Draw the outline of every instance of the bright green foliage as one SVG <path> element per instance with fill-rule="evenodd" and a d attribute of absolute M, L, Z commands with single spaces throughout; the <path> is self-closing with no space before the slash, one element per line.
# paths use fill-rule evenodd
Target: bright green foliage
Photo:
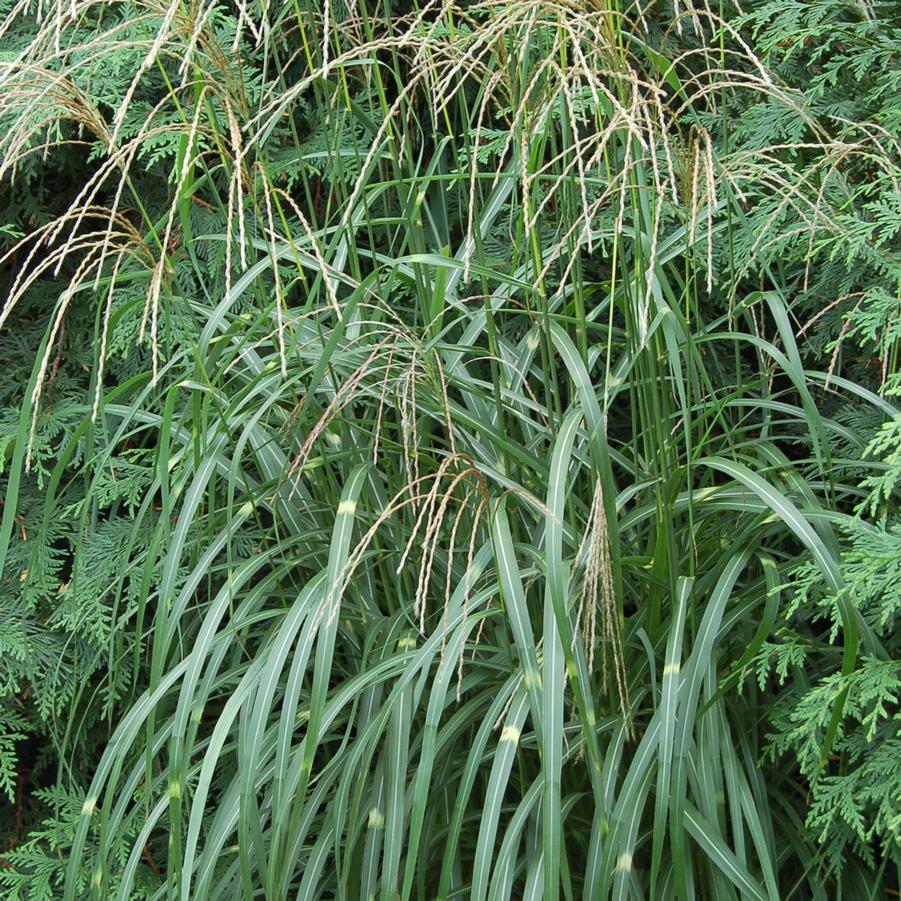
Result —
<path fill-rule="evenodd" d="M 772 258 L 776 262 L 787 238 L 798 251 L 793 267 L 779 259 L 783 279 L 793 279 L 798 287 L 796 305 L 816 343 L 822 342 L 833 356 L 833 367 L 840 353 L 845 359 L 845 369 L 866 383 L 865 368 L 878 367 L 882 379 L 898 370 L 899 306 L 901 302 L 901 261 L 898 256 L 901 202 L 898 182 L 879 164 L 879 152 L 858 152 L 852 139 L 843 151 L 840 169 L 818 154 L 812 159 L 806 149 L 780 151 L 778 156 L 817 190 L 822 203 L 833 202 L 831 211 L 819 203 L 809 213 L 820 227 L 777 240 Z M 775 142 L 804 140 L 803 118 L 809 117 L 816 132 L 851 136 L 866 132 L 876 146 L 896 154 L 901 126 L 901 66 L 901 11 L 895 2 L 847 3 L 842 0 L 780 1 L 747 6 L 736 22 L 761 55 L 762 62 L 797 89 L 804 115 L 771 115 L 773 102 L 751 105 L 740 113 L 734 132 L 741 142 L 762 146 Z M 772 200 L 773 208 L 788 201 L 789 191 Z"/>
<path fill-rule="evenodd" d="M 837 869 L 851 850 L 875 868 L 874 846 L 883 862 L 895 858 L 901 850 L 901 717 L 897 714 L 901 691 L 901 643 L 897 640 L 901 623 L 901 523 L 895 521 L 891 526 L 875 528 L 860 522 L 853 527 L 850 547 L 842 562 L 842 587 L 838 592 L 824 584 L 819 572 L 807 563 L 794 573 L 793 600 L 787 607 L 777 641 L 764 643 L 755 660 L 761 689 L 765 687 L 771 672 L 785 688 L 773 712 L 769 751 L 774 757 L 794 756 L 811 787 L 811 804 L 806 820 Z M 846 598 L 884 643 L 881 657 L 864 657 L 848 675 L 839 670 L 836 649 L 840 634 L 839 596 Z M 841 696 L 845 715 L 836 734 L 832 756 L 823 760 L 823 743 L 834 705 Z"/>
<path fill-rule="evenodd" d="M 893 58 L 899 43 L 895 4 L 743 4 L 743 9 L 535 2 L 383 3 L 186 0 L 45 4 L 3 1 L 0 34 L 0 285 L 0 453 L 4 493 L 0 533 L 0 788 L 4 797 L 2 886 L 10 898 L 684 899 L 883 898 L 898 890 L 901 549 L 898 408 L 889 387 L 897 367 L 901 228 L 894 75 L 868 72 Z"/>

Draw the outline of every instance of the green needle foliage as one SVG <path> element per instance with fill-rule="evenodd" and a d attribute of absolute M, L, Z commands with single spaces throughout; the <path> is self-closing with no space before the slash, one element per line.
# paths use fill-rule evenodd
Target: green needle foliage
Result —
<path fill-rule="evenodd" d="M 0 0 L 0 361 L 0 448 L 4 496 L 0 523 L 0 792 L 3 796 L 1 889 L 11 899 L 767 899 L 872 899 L 896 896 L 901 865 L 901 517 L 901 409 L 896 405 L 901 265 L 897 79 L 901 26 L 896 3 L 623 4 L 617 0 L 377 0 Z"/>

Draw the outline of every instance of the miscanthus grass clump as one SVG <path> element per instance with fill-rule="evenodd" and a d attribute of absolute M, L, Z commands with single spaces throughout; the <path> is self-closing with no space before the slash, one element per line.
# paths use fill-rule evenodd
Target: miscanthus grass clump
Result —
<path fill-rule="evenodd" d="M 0 456 L 4 493 L 0 531 L 0 790 L 6 797 L 0 882 L 9 898 L 879 899 L 897 893 L 901 812 L 898 696 L 901 689 L 898 372 L 901 196 L 893 80 L 874 71 L 901 51 L 901 23 L 893 4 L 667 4 L 221 0 L 0 1 L 0 360 Z"/>

